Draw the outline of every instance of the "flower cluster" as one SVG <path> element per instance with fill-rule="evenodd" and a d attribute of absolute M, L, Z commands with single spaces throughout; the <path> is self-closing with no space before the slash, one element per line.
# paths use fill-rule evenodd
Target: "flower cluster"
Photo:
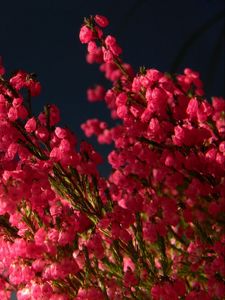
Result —
<path fill-rule="evenodd" d="M 88 142 L 77 143 L 77 139 L 69 129 L 58 126 L 60 118 L 59 109 L 54 105 L 47 105 L 37 117 L 32 114 L 31 98 L 39 94 L 41 87 L 35 75 L 20 70 L 9 79 L 4 75 L 5 70 L 0 60 L 0 257 L 0 299 L 9 299 L 12 291 L 16 291 L 18 300 L 48 299 L 52 300 L 135 299 L 170 300 L 221 299 L 225 296 L 224 278 L 225 274 L 224 260 L 225 244 L 224 221 L 225 191 L 224 187 L 225 167 L 225 100 L 214 96 L 211 103 L 206 100 L 199 74 L 187 68 L 182 75 L 170 74 L 142 67 L 136 75 L 130 65 L 123 62 L 120 56 L 122 50 L 113 36 L 103 34 L 103 28 L 108 26 L 108 18 L 99 15 L 85 19 L 80 31 L 80 41 L 87 45 L 87 62 L 100 64 L 100 69 L 112 83 L 112 87 L 107 91 L 99 85 L 89 89 L 87 95 L 90 102 L 104 100 L 117 124 L 111 128 L 104 122 L 97 119 L 89 120 L 81 126 L 87 137 L 96 135 L 99 143 L 114 144 L 114 150 L 107 156 L 113 170 L 107 179 L 100 176 L 98 166 L 102 161 L 101 157 Z"/>

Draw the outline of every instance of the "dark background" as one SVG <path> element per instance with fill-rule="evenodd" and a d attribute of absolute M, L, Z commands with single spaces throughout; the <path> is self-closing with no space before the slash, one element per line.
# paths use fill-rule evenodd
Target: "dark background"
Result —
<path fill-rule="evenodd" d="M 84 138 L 79 125 L 89 118 L 98 117 L 105 120 L 110 116 L 103 103 L 89 104 L 86 100 L 86 88 L 96 83 L 105 84 L 104 76 L 98 70 L 98 65 L 88 65 L 85 60 L 86 50 L 79 42 L 78 33 L 84 17 L 95 13 L 107 15 L 111 23 L 107 32 L 117 36 L 118 40 L 124 51 L 123 56 L 125 61 L 131 63 L 136 70 L 143 65 L 163 71 L 175 70 L 180 72 L 187 66 L 199 71 L 205 84 L 207 97 L 224 95 L 224 18 L 223 14 L 224 6 L 223 0 L 163 0 L 159 1 L 147 0 L 67 0 L 11 1 L 1 1 L 0 10 L 0 54 L 3 58 L 6 69 L 10 72 L 17 69 L 23 69 L 29 72 L 35 72 L 42 84 L 42 92 L 41 96 L 33 100 L 35 113 L 41 110 L 45 103 L 55 103 L 61 109 L 62 123 L 69 126 L 77 135 L 80 140 Z M 96 147 L 105 156 L 110 147 Z M 103 174 L 107 174 L 109 167 L 102 167 Z"/>
<path fill-rule="evenodd" d="M 214 95 L 224 95 L 224 22 L 223 13 L 224 5 L 222 0 L 163 0 L 159 1 L 145 0 L 74 0 L 62 1 L 58 0 L 21 1 L 1 1 L 0 12 L 0 54 L 9 73 L 17 69 L 23 69 L 29 72 L 35 72 L 42 84 L 42 95 L 32 101 L 36 114 L 47 103 L 55 103 L 61 109 L 62 123 L 69 126 L 78 136 L 80 140 L 84 137 L 79 125 L 89 118 L 98 117 L 105 120 L 109 119 L 109 113 L 103 103 L 89 104 L 86 99 L 86 88 L 96 83 L 105 83 L 103 75 L 98 69 L 98 65 L 88 65 L 85 59 L 86 47 L 81 45 L 78 37 L 80 27 L 85 16 L 98 13 L 108 16 L 110 25 L 107 31 L 116 36 L 123 49 L 123 59 L 128 62 L 137 70 L 139 66 L 153 67 L 163 71 L 175 70 L 181 72 L 187 66 L 200 72 L 204 82 L 208 98 Z M 96 146 L 99 151 L 106 155 L 109 147 L 100 148 Z M 102 167 L 103 172 L 106 173 L 106 167 Z"/>

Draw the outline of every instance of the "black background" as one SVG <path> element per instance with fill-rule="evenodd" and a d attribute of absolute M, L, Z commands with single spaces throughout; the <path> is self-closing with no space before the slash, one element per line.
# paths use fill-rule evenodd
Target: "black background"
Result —
<path fill-rule="evenodd" d="M 190 0 L 186 1 L 174 0 L 163 0 L 159 1 L 147 0 L 63 0 L 16 1 L 1 1 L 0 10 L 0 54 L 9 73 L 17 69 L 21 69 L 31 72 L 35 72 L 42 84 L 42 95 L 34 100 L 34 112 L 38 113 L 46 103 L 54 103 L 61 109 L 62 123 L 68 126 L 77 134 L 79 139 L 84 138 L 79 126 L 87 119 L 96 117 L 107 120 L 110 115 L 103 103 L 89 104 L 86 100 L 86 88 L 96 83 L 106 84 L 103 75 L 98 70 L 98 65 L 88 65 L 85 60 L 86 50 L 84 46 L 80 44 L 78 36 L 80 27 L 85 16 L 93 15 L 97 13 L 106 15 L 111 22 L 107 32 L 116 36 L 123 49 L 123 58 L 133 66 L 136 71 L 142 65 L 164 71 L 170 71 L 182 47 L 186 43 L 186 52 L 176 70 L 180 72 L 187 66 L 200 72 L 204 81 L 208 99 L 214 95 L 220 96 L 224 94 L 224 19 L 220 14 L 224 8 L 224 2 L 220 0 Z M 105 156 L 110 147 L 96 148 Z M 107 174 L 109 168 L 105 166 L 102 170 L 103 174 Z"/>

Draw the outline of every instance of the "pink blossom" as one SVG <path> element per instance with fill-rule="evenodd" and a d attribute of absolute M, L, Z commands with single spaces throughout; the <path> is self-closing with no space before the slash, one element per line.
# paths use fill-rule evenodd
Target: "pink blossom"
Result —
<path fill-rule="evenodd" d="M 104 99 L 105 91 L 105 90 L 102 86 L 98 85 L 93 88 L 89 88 L 87 91 L 87 97 L 89 102 L 93 102 L 100 101 Z"/>
<path fill-rule="evenodd" d="M 103 28 L 108 26 L 109 22 L 107 18 L 104 16 L 100 15 L 96 15 L 94 18 L 95 22 L 101 27 L 103 27 Z"/>
<path fill-rule="evenodd" d="M 93 34 L 92 30 L 85 25 L 81 27 L 79 36 L 81 43 L 85 43 L 85 44 L 89 42 L 93 39 Z"/>
<path fill-rule="evenodd" d="M 3 64 L 2 57 L 0 57 L 0 76 L 4 75 L 5 71 Z"/>
<path fill-rule="evenodd" d="M 198 100 L 196 98 L 192 98 L 189 103 L 186 112 L 187 110 L 187 113 L 191 119 L 193 119 L 197 117 L 198 107 Z"/>
<path fill-rule="evenodd" d="M 104 159 L 86 140 L 78 143 L 74 134 L 68 129 L 56 125 L 60 120 L 60 110 L 54 105 L 49 105 L 36 117 L 27 109 L 29 105 L 21 90 L 26 88 L 31 96 L 39 95 L 41 85 L 32 75 L 20 70 L 10 77 L 4 76 L 4 69 L 0 61 L 0 266 L 0 299 L 9 299 L 11 290 L 16 290 L 18 299 L 64 299 L 146 299 L 161 300 L 222 299 L 225 295 L 222 279 L 225 275 L 224 260 L 225 238 L 223 226 L 225 199 L 224 179 L 225 165 L 225 138 L 224 102 L 223 98 L 213 97 L 212 104 L 203 97 L 203 85 L 197 72 L 187 68 L 183 74 L 169 74 L 142 67 L 136 75 L 130 66 L 117 56 L 122 52 L 114 36 L 104 34 L 102 29 L 109 24 L 104 16 L 97 15 L 86 18 L 80 32 L 81 43 L 87 43 L 88 54 L 87 59 L 90 63 L 98 62 L 101 70 L 112 86 L 107 90 L 98 85 L 88 90 L 89 101 L 104 100 L 113 119 L 110 126 L 103 121 L 91 118 L 80 126 L 88 138 L 95 135 L 99 143 L 112 143 L 107 159 L 112 169 L 109 176 L 103 177 L 98 166 Z"/>
<path fill-rule="evenodd" d="M 116 38 L 110 35 L 108 35 L 105 40 L 105 43 L 108 48 L 112 53 L 115 56 L 119 56 L 122 52 L 122 50 L 117 43 Z"/>
<path fill-rule="evenodd" d="M 36 121 L 34 117 L 30 118 L 27 122 L 26 121 L 25 128 L 28 133 L 34 132 L 36 129 Z"/>

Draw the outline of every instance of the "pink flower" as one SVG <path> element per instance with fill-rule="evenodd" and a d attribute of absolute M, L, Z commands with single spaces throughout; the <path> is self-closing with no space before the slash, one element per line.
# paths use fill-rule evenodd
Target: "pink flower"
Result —
<path fill-rule="evenodd" d="M 117 116 L 122 119 L 125 119 L 128 114 L 128 110 L 126 105 L 122 105 L 118 107 L 117 110 Z"/>
<path fill-rule="evenodd" d="M 88 49 L 87 47 L 88 52 L 93 54 L 93 52 L 94 54 L 97 49 L 97 46 L 95 42 L 94 41 L 90 41 L 88 44 Z"/>
<path fill-rule="evenodd" d="M 83 25 L 80 30 L 79 38 L 80 38 L 81 43 L 89 43 L 93 38 L 93 34 L 92 30 L 85 25 Z"/>
<path fill-rule="evenodd" d="M 86 123 L 82 124 L 81 127 L 87 137 L 92 137 L 90 136 L 95 135 L 99 136 L 100 134 L 104 134 L 105 129 L 107 128 L 107 124 L 104 122 L 102 122 L 97 119 L 89 119 Z"/>
<path fill-rule="evenodd" d="M 104 27 L 108 26 L 109 22 L 107 18 L 104 16 L 100 15 L 96 15 L 94 18 L 95 21 L 99 26 L 104 28 Z"/>
<path fill-rule="evenodd" d="M 12 288 L 17 290 L 18 299 L 48 299 L 52 300 L 115 299 L 120 300 L 127 298 L 162 300 L 223 299 L 225 291 L 222 279 L 225 275 L 224 260 L 225 238 L 222 222 L 225 203 L 224 175 L 225 169 L 225 138 L 224 99 L 214 97 L 212 104 L 203 98 L 202 83 L 197 72 L 185 68 L 184 74 L 171 76 L 152 69 L 141 68 L 135 75 L 130 65 L 117 58 L 121 51 L 114 36 L 108 35 L 104 41 L 102 27 L 108 26 L 108 20 L 101 15 L 86 19 L 80 33 L 81 42 L 88 43 L 88 61 L 101 63 L 100 69 L 112 85 L 107 91 L 100 85 L 88 90 L 89 101 L 104 100 L 114 121 L 111 128 L 103 121 L 91 118 L 81 125 L 86 136 L 96 135 L 99 143 L 114 143 L 107 158 L 112 168 L 109 176 L 102 177 L 98 165 L 103 161 L 101 156 L 89 143 L 82 141 L 76 148 L 76 138 L 70 130 L 56 125 L 60 120 L 59 109 L 54 105 L 48 105 L 38 117 L 27 115 L 28 103 L 20 90 L 26 87 L 32 96 L 39 94 L 40 85 L 31 74 L 19 71 L 9 79 L 1 77 L 0 84 L 0 299 L 9 299 Z M 0 61 L 0 74 L 4 72 Z"/>
<path fill-rule="evenodd" d="M 61 139 L 65 138 L 67 135 L 66 129 L 60 127 L 56 127 L 55 129 L 55 133 L 58 138 Z"/>
<path fill-rule="evenodd" d="M 89 64 L 98 63 L 103 63 L 103 51 L 101 47 L 95 47 L 97 48 L 91 47 L 90 46 L 90 50 L 86 57 L 86 59 Z"/>
<path fill-rule="evenodd" d="M 94 300 L 92 299 L 104 300 L 105 298 L 105 297 L 102 292 L 98 289 L 93 287 L 94 288 L 84 289 L 80 288 L 78 293 L 76 297 L 76 300 Z"/>
<path fill-rule="evenodd" d="M 29 87 L 31 94 L 31 96 L 38 96 L 40 94 L 41 90 L 41 86 L 40 82 L 34 81 L 32 80 L 31 82 L 30 80 Z"/>
<path fill-rule="evenodd" d="M 105 40 L 105 43 L 108 48 L 112 53 L 113 55 L 118 56 L 122 53 L 122 50 L 118 45 L 116 41 L 115 37 L 114 37 L 110 35 L 108 35 Z"/>
<path fill-rule="evenodd" d="M 14 121 L 18 119 L 19 115 L 18 117 L 18 109 L 17 109 L 13 107 L 12 106 L 9 110 L 8 115 L 8 117 L 10 121 Z"/>
<path fill-rule="evenodd" d="M 215 111 L 218 112 L 218 111 L 220 112 L 225 111 L 225 100 L 221 97 L 213 97 L 212 100 L 212 104 Z"/>
<path fill-rule="evenodd" d="M 12 103 L 13 105 L 13 107 L 17 108 L 21 106 L 23 102 L 23 99 L 21 98 L 14 98 Z"/>
<path fill-rule="evenodd" d="M 12 160 L 15 156 L 18 150 L 18 144 L 16 143 L 11 143 L 8 148 L 7 153 L 8 158 Z"/>
<path fill-rule="evenodd" d="M 25 128 L 28 133 L 34 132 L 36 129 L 36 121 L 34 117 L 30 118 L 27 122 L 26 121 Z"/>
<path fill-rule="evenodd" d="M 190 118 L 193 119 L 197 117 L 198 107 L 198 100 L 196 98 L 192 98 L 189 102 L 188 106 L 186 111 Z"/>
<path fill-rule="evenodd" d="M 48 139 L 49 133 L 47 129 L 43 126 L 41 126 L 37 128 L 35 132 L 36 136 L 41 140 L 46 141 Z"/>
<path fill-rule="evenodd" d="M 124 257 L 123 260 L 123 271 L 125 272 L 130 269 L 131 270 L 134 272 L 135 268 L 135 264 L 134 263 L 131 259 L 132 258 L 126 257 Z"/>
<path fill-rule="evenodd" d="M 87 97 L 89 102 L 94 102 L 103 100 L 105 95 L 105 91 L 104 87 L 101 86 L 101 85 L 97 85 L 93 88 L 89 88 L 87 91 Z"/>
<path fill-rule="evenodd" d="M 15 89 L 18 90 L 19 90 L 26 85 L 26 78 L 27 74 L 23 71 L 18 71 L 16 75 L 13 76 L 10 80 L 10 82 Z"/>
<path fill-rule="evenodd" d="M 102 48 L 103 56 L 103 60 L 107 63 L 109 63 L 113 61 L 113 54 L 111 50 L 108 50 L 103 47 Z"/>
<path fill-rule="evenodd" d="M 2 58 L 0 55 L 0 76 L 4 75 L 5 71 L 3 64 Z"/>

